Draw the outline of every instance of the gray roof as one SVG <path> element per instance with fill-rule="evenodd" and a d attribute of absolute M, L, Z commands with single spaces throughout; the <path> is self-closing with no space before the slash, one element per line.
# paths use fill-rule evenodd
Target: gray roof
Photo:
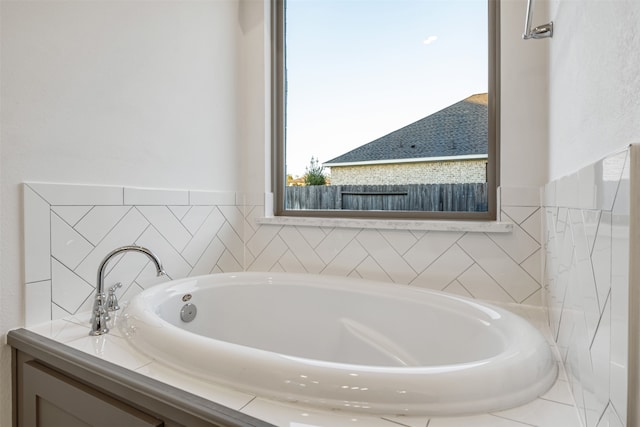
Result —
<path fill-rule="evenodd" d="M 485 155 L 489 152 L 487 148 L 488 134 L 488 120 L 487 93 L 473 95 L 439 111 L 324 163 L 328 166 L 342 163 L 402 160 L 417 158 L 450 157 L 469 155 Z"/>

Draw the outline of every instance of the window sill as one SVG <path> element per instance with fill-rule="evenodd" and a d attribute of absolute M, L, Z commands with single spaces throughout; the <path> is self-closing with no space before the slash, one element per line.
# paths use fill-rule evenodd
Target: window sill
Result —
<path fill-rule="evenodd" d="M 465 221 L 443 220 L 389 220 L 367 219 L 333 218 L 320 218 L 275 216 L 273 217 L 263 217 L 255 219 L 257 224 L 266 225 L 302 226 L 315 227 L 346 228 L 380 229 L 391 230 L 439 231 L 470 232 L 499 233 L 510 233 L 513 229 L 513 224 L 510 222 L 496 221 Z"/>

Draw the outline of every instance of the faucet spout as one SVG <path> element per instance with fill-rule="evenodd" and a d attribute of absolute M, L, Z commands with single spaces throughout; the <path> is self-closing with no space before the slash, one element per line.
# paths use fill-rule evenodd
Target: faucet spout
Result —
<path fill-rule="evenodd" d="M 98 269 L 97 280 L 96 295 L 92 317 L 92 327 L 89 335 L 95 336 L 108 333 L 109 330 L 106 324 L 108 318 L 108 312 L 106 308 L 106 297 L 104 289 L 104 279 L 107 265 L 112 258 L 119 254 L 130 251 L 139 252 L 144 254 L 151 260 L 155 267 L 157 272 L 157 276 L 162 276 L 166 274 L 159 258 L 151 251 L 145 247 L 133 245 L 128 245 L 117 248 L 108 254 L 102 261 Z"/>

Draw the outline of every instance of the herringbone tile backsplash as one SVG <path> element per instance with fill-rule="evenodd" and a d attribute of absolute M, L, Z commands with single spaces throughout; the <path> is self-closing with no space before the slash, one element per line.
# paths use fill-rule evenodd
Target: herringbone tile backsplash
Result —
<path fill-rule="evenodd" d="M 248 270 L 302 272 L 367 278 L 435 289 L 497 302 L 540 305 L 541 301 L 541 256 L 540 233 L 541 212 L 537 190 L 503 197 L 502 220 L 514 222 L 512 233 L 493 233 L 454 231 L 419 231 L 257 224 L 253 219 L 265 215 L 260 198 L 241 196 L 231 192 L 208 192 L 40 183 L 26 183 L 24 187 L 26 316 L 28 325 L 88 310 L 93 302 L 98 265 L 107 253 L 119 246 L 131 244 L 146 246 L 159 255 L 170 277 L 177 278 L 213 273 Z M 134 253 L 127 253 L 109 264 L 106 285 L 122 282 L 122 301 L 163 279 L 156 278 L 146 258 Z"/>

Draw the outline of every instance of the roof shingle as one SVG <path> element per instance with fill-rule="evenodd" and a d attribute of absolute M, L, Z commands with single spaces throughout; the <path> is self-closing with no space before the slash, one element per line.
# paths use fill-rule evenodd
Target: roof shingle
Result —
<path fill-rule="evenodd" d="M 488 97 L 485 93 L 473 95 L 426 117 L 324 163 L 327 166 L 343 163 L 397 160 L 403 159 L 441 157 L 451 157 L 467 155 L 480 155 L 488 153 L 487 143 L 488 137 Z"/>

